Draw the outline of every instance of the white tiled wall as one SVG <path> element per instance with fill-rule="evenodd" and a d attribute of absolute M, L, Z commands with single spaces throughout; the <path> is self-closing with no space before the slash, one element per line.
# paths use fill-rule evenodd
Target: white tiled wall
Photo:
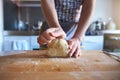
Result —
<path fill-rule="evenodd" d="M 104 18 L 102 19 L 106 20 L 110 17 L 112 17 L 112 0 L 96 0 L 96 2 L 93 18 L 92 16 L 92 20 L 95 20 L 99 18 Z"/>
<path fill-rule="evenodd" d="M 120 12 L 120 0 L 96 0 L 96 4 L 94 14 L 92 20 L 93 21 L 99 18 L 103 18 L 103 20 L 107 21 L 109 17 L 113 18 L 113 19 L 117 26 L 117 29 L 120 29 L 120 14 L 119 16 Z"/>
<path fill-rule="evenodd" d="M 114 20 L 116 22 L 118 30 L 119 28 L 120 30 L 120 0 L 113 0 L 113 7 L 112 11 Z"/>

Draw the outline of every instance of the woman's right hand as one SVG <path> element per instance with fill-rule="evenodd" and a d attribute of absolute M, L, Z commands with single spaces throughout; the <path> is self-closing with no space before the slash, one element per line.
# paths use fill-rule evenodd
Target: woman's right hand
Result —
<path fill-rule="evenodd" d="M 66 36 L 65 32 L 60 28 L 50 28 L 48 29 L 44 32 L 38 36 L 37 41 L 40 45 L 44 45 L 50 43 L 53 39 L 58 38 L 65 38 Z"/>

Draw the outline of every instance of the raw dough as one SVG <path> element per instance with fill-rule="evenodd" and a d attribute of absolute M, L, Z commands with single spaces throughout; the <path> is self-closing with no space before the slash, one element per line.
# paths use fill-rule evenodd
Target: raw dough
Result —
<path fill-rule="evenodd" d="M 67 41 L 63 39 L 54 39 L 54 41 L 53 39 L 49 45 L 48 43 L 48 56 L 55 57 L 59 56 L 62 57 L 67 57 L 68 56 L 69 48 Z"/>

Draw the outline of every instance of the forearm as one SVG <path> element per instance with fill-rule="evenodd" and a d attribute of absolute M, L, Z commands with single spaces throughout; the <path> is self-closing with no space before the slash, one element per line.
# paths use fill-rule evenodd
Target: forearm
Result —
<path fill-rule="evenodd" d="M 74 38 L 79 38 L 77 39 L 81 40 L 85 33 L 89 25 L 90 21 L 90 19 L 93 13 L 93 9 L 95 5 L 95 0 L 84 0 L 82 9 L 81 16 L 79 20 L 77 29 L 73 37 Z"/>
<path fill-rule="evenodd" d="M 60 25 L 58 21 L 57 13 L 55 9 L 55 5 L 54 0 L 41 0 L 41 6 L 43 14 L 50 28 L 51 27 L 60 27 Z"/>

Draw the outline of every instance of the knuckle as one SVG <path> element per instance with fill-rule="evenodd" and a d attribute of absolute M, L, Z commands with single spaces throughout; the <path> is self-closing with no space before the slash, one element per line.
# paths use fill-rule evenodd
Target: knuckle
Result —
<path fill-rule="evenodd" d="M 51 32 L 52 31 L 50 27 L 49 29 L 48 29 L 45 31 L 47 34 Z"/>

